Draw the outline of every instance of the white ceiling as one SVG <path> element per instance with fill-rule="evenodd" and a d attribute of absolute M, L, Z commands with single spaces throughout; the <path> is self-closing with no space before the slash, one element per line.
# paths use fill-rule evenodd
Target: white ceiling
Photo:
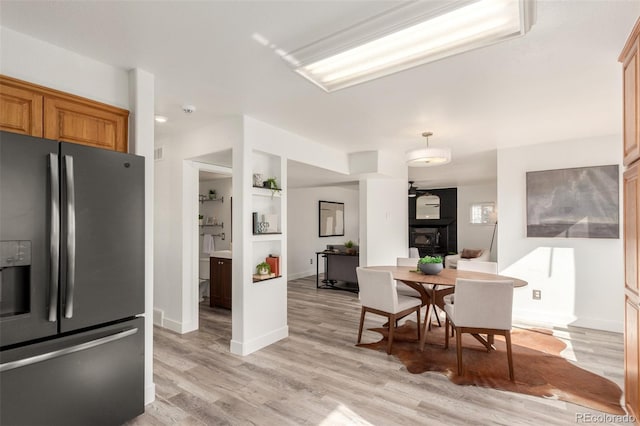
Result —
<path fill-rule="evenodd" d="M 527 36 L 442 60 L 329 94 L 292 72 L 273 50 L 291 51 L 398 4 L 390 1 L 91 1 L 1 1 L 0 25 L 113 65 L 125 68 L 139 67 L 156 75 L 156 112 L 169 117 L 169 123 L 155 126 L 157 134 L 177 134 L 201 125 L 218 115 L 246 114 L 316 141 L 352 152 L 388 148 L 405 151 L 425 145 L 420 133 L 433 130 L 431 145 L 452 147 L 454 162 L 438 168 L 410 169 L 410 177 L 424 186 L 448 186 L 470 181 L 495 179 L 495 149 L 551 141 L 621 134 L 621 68 L 616 59 L 640 12 L 639 1 L 537 1 L 537 21 Z M 187 117 L 180 108 L 185 102 L 197 106 L 197 111 Z"/>

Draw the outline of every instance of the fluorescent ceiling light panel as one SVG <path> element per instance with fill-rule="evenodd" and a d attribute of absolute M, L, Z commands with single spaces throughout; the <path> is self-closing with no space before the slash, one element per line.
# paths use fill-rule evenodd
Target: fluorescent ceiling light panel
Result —
<path fill-rule="evenodd" d="M 328 92 L 347 87 L 470 50 L 522 35 L 530 29 L 534 16 L 533 2 L 528 0 L 478 0 L 449 2 L 445 8 L 434 9 L 434 2 L 412 2 L 375 17 L 283 57 L 294 66 L 295 71 Z M 419 10 L 430 7 L 428 12 Z M 370 35 L 362 35 L 368 31 Z"/>

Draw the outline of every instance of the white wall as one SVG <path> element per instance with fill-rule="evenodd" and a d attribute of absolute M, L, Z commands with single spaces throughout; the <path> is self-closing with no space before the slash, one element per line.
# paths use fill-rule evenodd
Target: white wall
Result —
<path fill-rule="evenodd" d="M 470 209 L 472 204 L 484 202 L 495 202 L 498 209 L 496 201 L 497 197 L 497 184 L 494 180 L 494 182 L 475 185 L 463 185 L 457 187 L 457 242 L 458 252 L 465 248 L 473 249 L 476 248 L 490 248 L 492 236 L 494 231 L 494 225 L 479 225 L 470 223 Z M 497 260 L 497 234 L 493 244 L 491 256 L 492 261 Z"/>
<path fill-rule="evenodd" d="M 345 241 L 350 240 L 357 242 L 359 238 L 359 190 L 357 185 L 346 187 L 335 186 L 329 187 L 298 188 L 289 190 L 287 207 L 290 213 L 287 238 L 289 255 L 287 260 L 288 270 L 288 279 L 294 279 L 316 274 L 316 252 L 324 250 L 328 244 L 342 245 Z M 345 204 L 345 235 L 332 237 L 318 237 L 318 204 L 319 200 L 341 202 Z M 324 266 L 323 259 L 320 258 L 319 270 L 323 271 Z"/>
<path fill-rule="evenodd" d="M 164 159 L 155 162 L 155 255 L 154 272 L 155 279 L 154 294 L 154 323 L 180 333 L 184 333 L 197 329 L 197 279 L 199 251 L 198 242 L 198 170 L 190 159 L 207 154 L 227 150 L 242 138 L 242 117 L 229 117 L 217 119 L 212 118 L 208 126 L 180 136 L 166 136 L 156 140 L 156 147 L 163 147 Z"/>
<path fill-rule="evenodd" d="M 152 372 L 153 364 L 151 309 L 153 302 L 153 253 L 151 249 L 154 240 L 151 232 L 153 225 L 153 211 L 151 207 L 153 194 L 153 142 L 154 134 L 152 121 L 154 96 L 153 75 L 141 70 L 127 70 L 109 65 L 0 26 L 0 37 L 2 44 L 0 51 L 0 73 L 9 76 L 130 110 L 130 152 L 145 156 L 145 203 L 146 207 L 145 218 L 146 225 L 145 234 L 146 241 L 145 264 L 145 323 L 145 403 L 153 402 L 155 395 Z"/>
<path fill-rule="evenodd" d="M 387 179 L 376 178 L 360 179 L 360 266 L 385 265 L 396 265 L 396 257 L 406 257 L 408 253 L 408 218 L 407 181 L 406 177 L 402 179 L 391 178 Z M 406 164 L 404 168 L 406 173 Z"/>
<path fill-rule="evenodd" d="M 556 324 L 567 324 L 619 332 L 623 332 L 623 239 L 526 238 L 526 172 L 576 167 L 621 164 L 620 135 L 600 138 L 560 141 L 518 148 L 500 149 L 498 153 L 498 236 L 499 246 L 498 261 L 501 273 L 528 280 L 528 286 L 514 291 L 514 318 Z M 541 289 L 543 298 L 537 301 L 532 299 L 532 289 Z M 622 206 L 622 193 L 620 189 L 620 206 Z"/>
<path fill-rule="evenodd" d="M 127 70 L 109 65 L 9 29 L 5 27 L 0 27 L 0 38 L 1 42 L 0 57 L 0 72 L 5 75 L 109 104 L 127 109 L 129 109 L 129 78 Z"/>

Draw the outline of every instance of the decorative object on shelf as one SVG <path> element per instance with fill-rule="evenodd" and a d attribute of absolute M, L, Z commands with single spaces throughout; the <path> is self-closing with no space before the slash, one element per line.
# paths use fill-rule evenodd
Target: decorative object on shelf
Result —
<path fill-rule="evenodd" d="M 354 254 L 356 253 L 356 249 L 354 247 L 353 249 L 354 245 L 353 241 L 349 240 L 344 243 L 344 245 L 346 250 L 345 250 L 347 254 Z"/>
<path fill-rule="evenodd" d="M 199 217 L 199 225 L 202 226 L 203 224 L 203 220 L 204 218 L 202 214 L 199 214 L 198 219 Z"/>
<path fill-rule="evenodd" d="M 409 167 L 427 167 L 446 164 L 451 161 L 451 150 L 448 148 L 429 148 L 429 137 L 434 134 L 431 132 L 423 132 L 422 136 L 426 138 L 426 148 L 422 148 L 410 151 L 407 154 L 407 162 Z"/>
<path fill-rule="evenodd" d="M 199 194 L 199 200 L 201 203 L 207 199 L 207 197 L 203 194 Z"/>
<path fill-rule="evenodd" d="M 262 187 L 263 185 L 264 180 L 263 175 L 259 173 L 255 173 L 254 175 L 253 173 L 253 186 L 256 187 Z"/>
<path fill-rule="evenodd" d="M 271 190 L 271 194 L 272 198 L 278 192 L 282 189 L 278 186 L 277 181 L 275 177 L 271 177 L 264 181 L 263 182 L 263 187 Z"/>
<path fill-rule="evenodd" d="M 205 224 L 208 225 L 214 225 L 215 223 L 215 218 L 210 216 L 208 216 L 205 221 Z"/>
<path fill-rule="evenodd" d="M 216 191 L 214 189 L 210 189 L 212 190 L 209 190 L 208 197 L 211 200 L 216 199 Z"/>
<path fill-rule="evenodd" d="M 270 255 L 264 260 L 270 265 L 271 269 L 271 272 L 276 276 L 280 276 L 280 257 L 278 256 L 273 256 L 272 254 L 268 254 Z"/>
<path fill-rule="evenodd" d="M 271 273 L 271 266 L 266 262 L 262 262 L 257 265 L 256 266 L 256 271 L 258 275 L 267 275 Z"/>
<path fill-rule="evenodd" d="M 443 268 L 442 257 L 438 256 L 426 256 L 419 259 L 418 263 L 418 267 L 423 274 L 430 275 L 437 275 Z"/>
<path fill-rule="evenodd" d="M 259 229 L 258 214 L 257 212 L 252 212 L 253 233 L 253 234 L 257 234 L 259 233 Z"/>
<path fill-rule="evenodd" d="M 344 236 L 344 203 L 338 202 L 325 201 L 319 200 L 319 237 L 338 236 Z"/>
<path fill-rule="evenodd" d="M 263 222 L 265 222 L 268 224 L 267 229 L 265 232 L 272 233 L 276 233 L 280 230 L 278 230 L 279 219 L 279 215 L 275 214 L 264 214 L 263 217 Z"/>
<path fill-rule="evenodd" d="M 258 227 L 258 233 L 267 233 L 269 229 L 270 224 L 267 222 L 262 221 L 264 222 L 259 222 Z"/>

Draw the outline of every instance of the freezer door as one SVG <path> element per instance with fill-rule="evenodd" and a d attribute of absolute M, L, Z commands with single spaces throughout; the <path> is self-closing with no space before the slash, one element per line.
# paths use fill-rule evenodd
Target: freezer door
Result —
<path fill-rule="evenodd" d="M 59 202 L 56 179 L 58 175 L 57 160 L 58 142 L 5 132 L 0 132 L 0 347 L 53 335 L 57 332 L 56 314 L 58 273 L 56 258 L 59 220 L 52 216 Z"/>
<path fill-rule="evenodd" d="M 0 424 L 5 425 L 53 426 L 58 425 L 119 425 L 144 412 L 144 318 L 121 323 L 11 350 L 0 352 Z"/>
<path fill-rule="evenodd" d="M 61 260 L 61 331 L 65 332 L 133 316 L 144 312 L 144 158 L 137 156 L 61 142 L 60 151 L 62 191 L 61 212 L 62 217 Z"/>

